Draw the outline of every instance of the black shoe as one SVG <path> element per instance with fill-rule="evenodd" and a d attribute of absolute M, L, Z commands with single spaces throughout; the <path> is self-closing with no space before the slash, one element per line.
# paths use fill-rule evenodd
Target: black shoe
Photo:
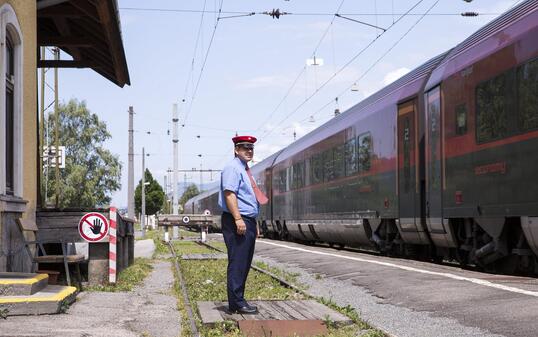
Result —
<path fill-rule="evenodd" d="M 233 309 L 228 310 L 232 313 L 245 314 L 254 314 L 258 312 L 258 310 L 256 306 L 254 306 L 247 305 L 245 306 L 237 309 L 231 310 Z"/>

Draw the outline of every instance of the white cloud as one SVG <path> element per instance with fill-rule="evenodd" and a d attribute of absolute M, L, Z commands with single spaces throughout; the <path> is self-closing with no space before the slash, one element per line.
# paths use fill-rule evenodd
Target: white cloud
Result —
<path fill-rule="evenodd" d="M 400 78 L 406 74 L 411 70 L 405 67 L 403 67 L 398 69 L 397 69 L 386 74 L 383 80 L 383 84 L 386 85 L 387 85 L 395 81 Z"/>

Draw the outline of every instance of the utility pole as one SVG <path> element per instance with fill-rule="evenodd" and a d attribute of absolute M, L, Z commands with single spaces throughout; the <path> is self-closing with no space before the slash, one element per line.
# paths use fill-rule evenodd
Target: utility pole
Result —
<path fill-rule="evenodd" d="M 60 120 L 59 115 L 58 92 L 58 69 L 56 66 L 54 69 L 54 84 L 55 98 L 54 102 L 55 116 L 55 180 L 56 184 L 55 193 L 55 207 L 59 208 L 60 182 L 59 152 L 59 124 Z M 54 48 L 54 59 L 58 61 L 60 57 L 60 52 L 59 48 Z"/>
<path fill-rule="evenodd" d="M 44 168 L 43 162 L 44 164 L 43 158 L 45 139 L 44 133 L 45 127 L 45 118 L 44 114 L 45 108 L 44 103 L 45 105 L 45 69 L 43 66 L 41 69 L 41 84 L 40 107 L 40 112 L 39 135 L 39 144 L 38 149 L 39 165 L 38 174 L 39 180 L 38 185 L 39 189 L 40 206 L 44 208 L 47 202 L 47 197 L 46 193 L 43 198 L 43 194 Z M 41 47 L 41 59 L 44 60 L 46 59 L 45 51 L 45 47 Z M 47 159 L 47 166 L 49 163 Z"/>
<path fill-rule="evenodd" d="M 200 193 L 203 192 L 203 178 L 202 161 L 202 154 L 197 155 L 200 157 L 200 191 L 199 191 Z"/>
<path fill-rule="evenodd" d="M 168 209 L 168 189 L 167 180 L 167 176 L 165 173 L 164 178 L 164 188 L 166 203 Z M 167 215 L 168 214 L 170 213 L 169 210 L 166 210 Z"/>
<path fill-rule="evenodd" d="M 129 106 L 129 121 L 128 138 L 129 136 L 128 145 L 129 146 L 128 153 L 128 216 L 130 219 L 134 219 L 135 215 L 134 186 L 134 142 L 133 135 L 134 131 L 133 127 L 134 111 L 132 106 Z"/>
<path fill-rule="evenodd" d="M 173 103 L 173 119 L 172 117 L 173 125 L 173 186 L 173 214 L 179 214 L 178 203 L 179 194 L 178 187 L 178 168 L 179 164 L 178 151 L 178 141 L 179 143 L 178 134 L 178 124 L 179 120 L 178 115 L 178 105 Z M 173 238 L 175 239 L 179 238 L 179 229 L 176 225 L 173 228 Z"/>
<path fill-rule="evenodd" d="M 145 205 L 146 207 L 145 198 L 145 150 L 143 146 L 142 151 L 142 175 L 141 196 L 141 218 L 140 222 L 141 226 L 142 237 L 144 237 L 145 223 Z"/>

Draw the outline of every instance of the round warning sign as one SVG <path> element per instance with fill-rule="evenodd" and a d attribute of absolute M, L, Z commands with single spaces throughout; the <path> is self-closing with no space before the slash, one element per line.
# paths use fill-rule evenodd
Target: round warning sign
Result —
<path fill-rule="evenodd" d="M 109 229 L 109 225 L 108 221 L 106 217 L 99 213 L 92 212 L 84 215 L 79 222 L 78 228 L 81 237 L 85 240 L 89 242 L 97 242 L 103 239 L 108 233 Z"/>

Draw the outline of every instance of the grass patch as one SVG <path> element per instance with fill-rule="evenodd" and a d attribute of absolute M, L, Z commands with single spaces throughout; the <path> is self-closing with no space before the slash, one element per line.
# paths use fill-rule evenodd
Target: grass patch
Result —
<path fill-rule="evenodd" d="M 208 244 L 225 252 L 227 251 L 227 249 L 225 243 L 220 241 L 209 241 Z"/>
<path fill-rule="evenodd" d="M 208 254 L 215 253 L 217 252 L 205 246 L 197 244 L 196 242 L 188 241 L 175 241 L 173 242 L 172 242 L 174 249 L 177 255 L 180 256 L 184 254 Z"/>
<path fill-rule="evenodd" d="M 186 281 L 190 299 L 194 302 L 199 301 L 227 301 L 226 284 L 226 278 L 227 260 L 181 260 L 180 266 Z M 246 285 L 245 296 L 248 300 L 268 300 L 303 299 L 304 296 L 288 288 L 281 286 L 279 282 L 268 276 L 256 271 L 250 270 Z"/>
<path fill-rule="evenodd" d="M 131 291 L 136 286 L 142 283 L 142 282 L 151 271 L 153 268 L 151 264 L 151 260 L 143 258 L 137 258 L 132 265 L 122 271 L 118 274 L 117 283 L 113 284 L 108 283 L 103 285 L 97 285 L 87 287 L 83 290 L 88 291 L 118 292 L 127 291 Z"/>
<path fill-rule="evenodd" d="M 179 262 L 193 311 L 196 317 L 197 325 L 201 335 L 205 337 L 238 337 L 242 335 L 234 322 L 223 322 L 210 329 L 202 326 L 197 313 L 196 301 L 227 301 L 226 286 L 226 278 L 227 260 L 180 260 Z M 262 273 L 251 270 L 247 279 L 245 297 L 249 300 L 300 300 L 306 298 L 302 294 L 283 286 L 277 281 Z M 358 313 L 350 306 L 340 307 L 330 300 L 321 299 L 322 303 L 350 317 L 354 324 L 346 327 L 336 327 L 335 323 L 327 320 L 328 333 L 322 336 L 329 337 L 381 337 L 386 336 L 379 330 L 373 329 L 359 318 Z M 214 253 L 215 251 L 192 242 L 173 242 L 177 255 L 187 254 Z M 178 307 L 182 320 L 182 336 L 192 336 L 179 282 L 176 280 L 176 295 L 178 299 Z M 278 268 L 272 267 L 265 263 L 257 261 L 255 265 L 274 274 L 297 286 L 298 274 L 286 272 Z M 226 249 L 223 242 L 209 242 L 213 246 Z"/>
<path fill-rule="evenodd" d="M 162 255 L 169 254 L 170 252 L 168 246 L 164 243 L 163 239 L 164 235 L 164 231 L 161 227 L 160 229 L 147 231 L 145 234 L 145 239 L 151 239 L 154 241 L 155 247 L 155 251 L 153 255 L 154 258 L 159 257 L 157 256 Z"/>
<path fill-rule="evenodd" d="M 256 261 L 255 260 L 254 265 L 271 273 L 279 277 L 289 283 L 303 290 L 307 288 L 306 286 L 299 284 L 297 277 L 301 274 L 297 273 L 290 273 L 275 267 L 273 267 L 266 263 L 261 261 Z"/>
<path fill-rule="evenodd" d="M 197 231 L 187 229 L 179 227 L 180 229 L 179 237 L 187 237 L 191 238 L 196 237 L 200 238 L 201 235 L 199 230 Z"/>

